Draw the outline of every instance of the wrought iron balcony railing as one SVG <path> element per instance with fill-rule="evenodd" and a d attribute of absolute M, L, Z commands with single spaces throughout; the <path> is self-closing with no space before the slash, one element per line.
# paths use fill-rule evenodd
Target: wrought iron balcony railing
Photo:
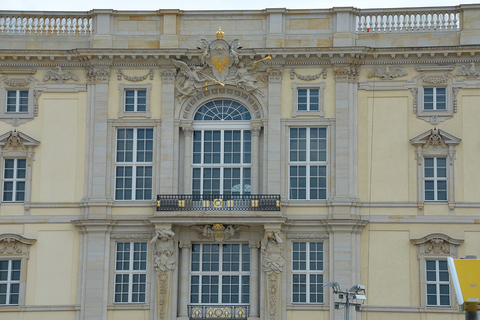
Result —
<path fill-rule="evenodd" d="M 249 305 L 188 305 L 188 317 L 191 319 L 247 319 L 249 315 Z"/>
<path fill-rule="evenodd" d="M 193 195 L 157 195 L 157 211 L 280 211 L 280 195 L 209 195 Z"/>

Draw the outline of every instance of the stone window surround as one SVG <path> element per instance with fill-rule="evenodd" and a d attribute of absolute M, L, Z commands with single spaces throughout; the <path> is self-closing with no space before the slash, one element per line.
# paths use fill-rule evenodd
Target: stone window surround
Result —
<path fill-rule="evenodd" d="M 38 83 L 37 80 L 30 75 L 23 77 L 15 76 L 12 78 L 6 75 L 0 78 L 0 120 L 11 124 L 17 126 L 31 120 L 38 115 L 38 104 L 37 100 L 40 93 L 36 88 Z M 6 100 L 8 90 L 28 90 L 28 112 L 24 113 L 16 112 L 6 112 Z"/>
<path fill-rule="evenodd" d="M 293 99 L 292 104 L 292 117 L 305 116 L 315 116 L 322 117 L 325 115 L 324 110 L 324 94 L 325 84 L 324 82 L 316 83 L 305 83 L 299 84 L 301 83 L 293 82 L 292 85 L 292 95 Z M 319 110 L 311 111 L 298 111 L 298 89 L 319 89 Z"/>
<path fill-rule="evenodd" d="M 5 233 L 6 234 L 0 234 L 0 260 L 21 260 L 20 273 L 20 284 L 18 305 L 4 305 L 0 306 L 3 311 L 7 311 L 11 308 L 15 311 L 20 306 L 25 306 L 26 287 L 27 267 L 31 245 L 35 243 L 37 239 L 29 239 L 22 236 L 21 235 Z"/>
<path fill-rule="evenodd" d="M 20 132 L 14 131 L 9 131 L 0 136 L 0 172 L 3 178 L 4 165 L 4 159 L 18 159 L 23 158 L 27 160 L 26 169 L 24 202 L 4 202 L 0 201 L 0 205 L 13 205 L 11 206 L 20 205 L 25 206 L 25 210 L 29 210 L 31 199 L 32 177 L 32 163 L 35 159 L 35 155 L 34 148 L 40 144 L 40 142 Z M 13 133 L 19 134 L 18 135 L 20 143 L 17 147 L 12 146 L 12 142 L 9 142 Z M 3 198 L 3 179 L 2 180 L 2 200 Z"/>
<path fill-rule="evenodd" d="M 125 206 L 127 207 L 132 205 L 144 207 L 151 207 L 155 202 L 157 192 L 157 188 L 159 184 L 159 178 L 156 172 L 158 173 L 160 169 L 159 158 L 160 160 L 160 144 L 161 120 L 145 119 L 141 120 L 137 119 L 119 119 L 117 120 L 112 119 L 108 120 L 107 139 L 107 153 L 113 155 L 107 163 L 106 186 L 106 194 L 110 196 L 115 206 Z M 117 201 L 113 200 L 115 191 L 115 160 L 116 138 L 116 128 L 154 128 L 153 170 L 152 193 L 152 200 L 125 200 Z"/>
<path fill-rule="evenodd" d="M 152 250 L 149 242 L 152 238 L 152 234 L 145 232 L 138 233 L 122 232 L 120 231 L 116 232 L 114 230 L 110 236 L 109 258 L 108 267 L 109 273 L 108 280 L 109 278 L 108 290 L 108 310 L 142 310 L 150 308 L 150 297 L 155 294 L 151 291 L 155 288 L 150 284 L 154 278 L 154 273 L 152 262 Z M 139 303 L 114 303 L 115 287 L 115 275 L 116 271 L 115 267 L 116 259 L 116 242 L 146 242 L 147 244 L 146 294 L 145 298 L 145 302 Z"/>
<path fill-rule="evenodd" d="M 129 84 L 119 83 L 119 111 L 118 118 L 129 117 L 140 117 L 151 118 L 151 113 L 150 111 L 151 107 L 151 93 L 152 85 L 151 83 L 147 84 Z M 125 91 L 129 89 L 135 90 L 142 89 L 146 89 L 146 108 L 145 112 L 125 112 Z"/>
<path fill-rule="evenodd" d="M 294 119 L 282 119 L 282 133 L 281 131 L 282 140 L 285 144 L 282 150 L 281 165 L 283 169 L 281 173 L 281 187 L 282 204 L 289 205 L 309 206 L 314 201 L 316 206 L 323 204 L 327 206 L 334 190 L 334 187 L 332 181 L 334 181 L 334 174 L 333 165 L 335 162 L 335 141 L 335 119 L 333 118 L 313 119 L 298 118 Z M 326 127 L 327 129 L 327 200 L 290 200 L 288 196 L 289 194 L 289 168 L 288 164 L 289 144 L 289 127 Z"/>
<path fill-rule="evenodd" d="M 446 307 L 436 306 L 427 306 L 426 295 L 426 260 L 446 260 L 447 257 L 458 258 L 458 247 L 465 241 L 461 239 L 455 239 L 441 233 L 432 233 L 421 238 L 409 240 L 417 247 L 417 259 L 419 263 L 420 300 L 420 306 L 429 310 L 447 310 L 458 311 L 458 305 L 456 304 L 455 291 L 451 282 L 450 284 L 450 306 Z M 446 243 L 448 247 L 444 245 Z"/>
<path fill-rule="evenodd" d="M 410 143 L 416 146 L 415 155 L 415 159 L 417 162 L 417 201 L 419 209 L 423 209 L 424 203 L 433 204 L 443 204 L 448 203 L 450 209 L 453 210 L 455 206 L 455 185 L 454 164 L 456 156 L 456 145 L 460 143 L 460 139 L 439 129 L 438 134 L 434 136 L 439 139 L 438 145 L 431 141 L 436 129 L 432 129 L 425 132 L 410 140 Z M 424 158 L 428 158 L 430 157 L 443 157 L 447 158 L 447 201 L 425 201 L 424 178 Z"/>
<path fill-rule="evenodd" d="M 328 282 L 329 276 L 329 236 L 327 232 L 322 233 L 303 231 L 305 232 L 300 233 L 296 231 L 292 231 L 286 234 L 287 240 L 286 245 L 286 288 L 287 292 L 286 301 L 287 310 L 322 310 L 326 311 L 330 309 L 329 302 L 330 290 L 324 289 L 324 303 L 292 303 L 292 276 L 293 260 L 292 258 L 293 242 L 323 242 L 323 278 L 324 284 Z"/>

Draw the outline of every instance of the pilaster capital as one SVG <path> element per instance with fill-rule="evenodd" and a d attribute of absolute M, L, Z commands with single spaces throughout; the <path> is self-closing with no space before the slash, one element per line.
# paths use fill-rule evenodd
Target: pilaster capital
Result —
<path fill-rule="evenodd" d="M 160 75 L 161 73 L 162 82 L 170 84 L 173 84 L 175 81 L 175 76 L 176 74 L 175 69 L 171 68 L 173 69 L 167 69 L 161 70 Z"/>
<path fill-rule="evenodd" d="M 267 71 L 268 73 L 269 82 L 276 83 L 281 83 L 282 81 L 283 70 L 281 69 L 270 69 Z"/>
<path fill-rule="evenodd" d="M 183 129 L 182 130 L 184 134 L 184 136 L 186 136 L 191 137 L 193 134 L 194 130 L 192 126 L 185 126 L 181 128 Z"/>
<path fill-rule="evenodd" d="M 354 82 L 358 81 L 359 70 L 359 66 L 355 64 L 348 65 L 350 66 L 336 67 L 334 68 L 334 72 L 335 80 L 338 82 Z"/>
<path fill-rule="evenodd" d="M 258 241 L 250 241 L 249 244 L 249 248 L 252 249 L 259 249 L 260 247 L 260 242 Z"/>
<path fill-rule="evenodd" d="M 190 249 L 192 246 L 191 242 L 189 241 L 179 241 L 179 248 L 184 249 Z"/>
<path fill-rule="evenodd" d="M 93 84 L 102 83 L 108 84 L 110 77 L 110 68 L 97 68 L 93 67 L 85 71 L 85 73 L 87 77 L 87 83 L 93 85 Z"/>
<path fill-rule="evenodd" d="M 252 136 L 258 137 L 259 136 L 260 136 L 261 131 L 262 127 L 257 125 L 252 125 L 251 128 L 251 132 Z"/>

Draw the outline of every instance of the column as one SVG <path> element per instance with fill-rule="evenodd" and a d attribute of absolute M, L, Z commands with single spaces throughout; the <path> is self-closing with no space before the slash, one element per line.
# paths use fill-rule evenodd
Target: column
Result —
<path fill-rule="evenodd" d="M 183 174 L 184 178 L 183 191 L 184 194 L 188 194 L 192 193 L 191 184 L 192 179 L 191 174 L 192 170 L 191 166 L 192 160 L 192 141 L 193 129 L 191 125 L 183 127 L 182 126 L 182 130 L 184 135 L 184 154 L 183 165 L 184 163 Z"/>
<path fill-rule="evenodd" d="M 179 246 L 181 250 L 180 269 L 180 274 L 179 278 L 180 286 L 179 312 L 178 319 L 188 319 L 188 314 L 189 292 L 189 270 L 190 258 L 191 242 L 180 241 Z"/>
<path fill-rule="evenodd" d="M 162 125 L 160 147 L 161 154 L 160 173 L 158 176 L 159 194 L 170 194 L 177 193 L 179 190 L 173 190 L 174 182 L 177 176 L 177 172 L 174 169 L 174 153 L 177 149 L 174 145 L 176 131 L 175 130 L 174 115 L 175 99 L 174 94 L 175 90 L 174 86 L 175 74 L 175 69 L 167 69 L 161 71 L 162 79 L 162 96 L 161 100 L 162 108 Z"/>
<path fill-rule="evenodd" d="M 86 165 L 87 171 L 85 177 L 86 189 L 86 194 L 84 199 L 85 215 L 99 219 L 106 218 L 110 215 L 109 202 L 112 202 L 111 193 L 107 194 L 108 187 L 111 183 L 106 179 L 110 177 L 109 170 L 110 165 L 107 160 L 110 158 L 108 149 L 109 143 L 108 127 L 107 123 L 108 113 L 109 79 L 110 69 L 105 69 L 96 68 L 86 71 L 88 81 L 87 92 L 87 130 Z"/>
<path fill-rule="evenodd" d="M 259 189 L 259 164 L 260 166 L 259 159 L 259 138 L 261 130 L 261 126 L 252 124 L 251 131 L 252 138 L 251 151 L 251 190 L 251 194 L 257 194 L 261 193 Z"/>
<path fill-rule="evenodd" d="M 259 311 L 259 253 L 259 249 L 260 245 L 258 241 L 249 242 L 251 260 L 250 273 L 250 312 L 249 319 L 256 318 L 260 318 Z"/>

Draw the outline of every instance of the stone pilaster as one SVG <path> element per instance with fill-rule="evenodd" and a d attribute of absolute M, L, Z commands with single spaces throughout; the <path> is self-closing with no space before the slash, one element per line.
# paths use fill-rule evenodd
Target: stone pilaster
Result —
<path fill-rule="evenodd" d="M 113 223 L 107 220 L 83 220 L 74 222 L 81 235 L 82 264 L 80 268 L 81 279 L 79 283 L 83 283 L 79 298 L 79 303 L 81 308 L 79 320 L 94 320 L 107 319 L 108 291 L 108 272 L 110 240 L 110 232 L 113 227 Z"/>
<path fill-rule="evenodd" d="M 175 100 L 174 91 L 175 70 L 171 69 L 166 69 L 161 71 L 162 79 L 162 99 L 161 103 L 162 107 L 162 123 L 160 149 L 161 147 L 161 160 L 159 180 L 159 193 L 164 194 L 169 194 L 178 191 L 174 189 L 176 173 L 174 169 L 174 153 L 176 149 L 174 145 L 175 138 L 178 132 L 175 132 L 174 113 Z"/>
<path fill-rule="evenodd" d="M 323 222 L 329 233 L 329 259 L 330 281 L 334 281 L 338 282 L 343 290 L 349 290 L 353 285 L 360 284 L 360 234 L 367 222 L 366 220 L 352 219 L 338 220 L 340 219 L 332 219 Z M 344 310 L 334 310 L 334 296 L 330 291 L 330 320 L 344 319 Z M 352 320 L 360 319 L 359 313 L 351 313 L 350 318 Z"/>
<path fill-rule="evenodd" d="M 352 215 L 356 214 L 357 210 L 352 206 L 354 202 L 358 200 L 357 181 L 357 98 L 358 66 L 354 64 L 353 65 L 338 67 L 334 69 L 336 83 L 335 85 L 336 99 L 335 103 L 336 109 L 335 142 L 334 141 L 335 149 L 333 150 L 335 159 L 334 174 L 334 190 L 331 200 L 333 205 L 330 213 L 336 218 L 348 218 Z"/>
<path fill-rule="evenodd" d="M 265 186 L 263 192 L 270 194 L 280 194 L 281 178 L 281 145 L 282 141 L 281 136 L 281 125 L 280 121 L 281 117 L 281 90 L 283 70 L 273 69 L 269 71 L 268 98 L 268 126 L 265 138 L 267 142 L 265 146 L 266 158 L 266 179 L 264 184 Z"/>
<path fill-rule="evenodd" d="M 109 190 L 107 180 L 110 176 L 108 159 L 110 159 L 110 155 L 107 148 L 108 144 L 108 127 L 107 123 L 108 115 L 108 100 L 109 90 L 108 86 L 110 74 L 110 70 L 102 68 L 90 68 L 86 73 L 88 82 L 87 91 L 87 140 L 86 165 L 87 171 L 85 176 L 87 189 L 85 198 L 83 199 L 85 204 L 85 215 L 96 218 L 107 218 L 110 213 L 111 194 L 106 192 Z"/>

